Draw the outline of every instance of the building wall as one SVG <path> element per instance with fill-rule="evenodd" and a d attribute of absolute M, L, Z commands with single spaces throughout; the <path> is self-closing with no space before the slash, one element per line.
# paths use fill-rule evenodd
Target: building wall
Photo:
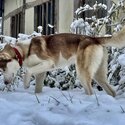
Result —
<path fill-rule="evenodd" d="M 70 25 L 73 20 L 74 11 L 73 13 L 74 7 L 74 0 L 54 0 L 56 1 L 55 4 L 56 2 L 55 10 L 56 10 L 55 14 L 56 30 L 58 33 L 65 32 L 70 32 Z M 4 15 L 5 19 L 4 17 L 4 33 L 5 35 L 9 35 L 10 37 L 11 33 L 10 29 L 11 23 L 11 16 L 12 16 L 20 11 L 23 4 L 23 0 L 5 0 L 5 5 L 4 3 L 5 8 Z M 28 7 L 30 8 L 26 9 L 25 14 L 25 32 L 26 34 L 30 34 L 34 31 L 34 6 L 32 5 L 33 7 Z M 36 1 L 35 3 L 36 5 L 36 2 L 40 4 L 43 2 L 48 1 L 49 0 L 26 0 L 26 3 L 31 3 L 35 1 Z"/>
<path fill-rule="evenodd" d="M 9 35 L 10 37 L 11 33 L 10 27 L 11 25 L 11 21 L 9 16 L 7 15 L 9 14 L 13 11 L 22 6 L 23 4 L 23 0 L 12 0 L 14 1 L 10 0 L 4 0 L 4 17 L 8 16 L 8 17 L 4 19 L 4 25 L 3 32 L 5 35 Z"/>
<path fill-rule="evenodd" d="M 2 17 L 0 17 L 0 36 L 2 32 Z"/>
<path fill-rule="evenodd" d="M 11 26 L 10 22 L 10 18 L 8 18 L 8 19 L 4 21 L 4 28 L 3 29 L 4 35 L 6 35 L 10 36 L 11 35 L 10 32 L 10 24 Z"/>
<path fill-rule="evenodd" d="M 26 10 L 25 13 L 25 33 L 28 34 L 29 34 L 33 33 L 34 29 L 34 8 L 30 8 Z"/>
<path fill-rule="evenodd" d="M 70 32 L 70 26 L 73 20 L 73 16 L 74 14 L 73 9 L 74 11 L 74 0 L 59 0 L 59 27 L 58 31 L 59 33 L 66 32 Z"/>
<path fill-rule="evenodd" d="M 14 10 L 22 6 L 23 4 L 23 0 L 5 0 L 4 6 L 5 6 L 4 14 L 5 16 Z"/>
<path fill-rule="evenodd" d="M 28 2 L 32 2 L 37 0 L 26 0 L 26 4 Z"/>

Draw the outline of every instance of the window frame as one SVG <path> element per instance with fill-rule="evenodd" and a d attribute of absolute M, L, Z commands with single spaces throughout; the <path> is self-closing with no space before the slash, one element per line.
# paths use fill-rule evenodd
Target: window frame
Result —
<path fill-rule="evenodd" d="M 43 28 L 42 34 L 45 35 L 54 34 L 55 30 L 54 28 L 51 28 L 47 25 L 50 24 L 54 26 L 55 26 L 55 0 L 49 0 L 51 1 L 45 2 L 43 3 L 34 7 L 34 30 L 37 31 L 38 31 L 37 27 L 40 26 L 44 27 Z"/>
<path fill-rule="evenodd" d="M 24 17 L 23 12 L 20 12 L 11 17 L 11 36 L 17 38 L 19 33 L 24 33 L 24 25 L 25 27 L 24 22 Z"/>

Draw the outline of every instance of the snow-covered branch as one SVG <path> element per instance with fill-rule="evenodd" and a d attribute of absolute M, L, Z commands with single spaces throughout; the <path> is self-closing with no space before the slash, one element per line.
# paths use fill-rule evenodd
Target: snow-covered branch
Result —
<path fill-rule="evenodd" d="M 125 0 L 119 0 L 117 4 L 116 3 L 112 3 L 112 5 L 109 10 L 106 9 L 108 9 L 107 5 L 100 3 L 97 2 L 97 0 L 93 6 L 89 6 L 91 5 L 86 4 L 82 7 L 79 8 L 75 11 L 76 17 L 72 23 L 71 26 L 71 32 L 81 34 L 89 35 L 94 36 L 98 36 L 102 35 L 101 32 L 103 28 L 103 27 L 110 26 L 110 27 L 112 26 L 116 27 L 114 29 L 114 31 L 119 31 L 121 28 L 124 22 L 124 19 L 120 20 L 121 21 L 114 24 L 112 23 L 115 23 L 111 20 L 116 20 L 117 17 L 118 19 L 118 14 L 119 14 L 118 12 L 122 9 L 123 11 L 124 5 Z M 87 11 L 92 13 L 92 17 L 86 17 L 82 18 L 81 19 L 80 14 L 84 12 L 85 14 Z M 99 18 L 97 13 L 99 12 L 97 11 L 101 11 L 104 10 L 105 12 L 105 16 L 103 15 L 104 17 Z"/>

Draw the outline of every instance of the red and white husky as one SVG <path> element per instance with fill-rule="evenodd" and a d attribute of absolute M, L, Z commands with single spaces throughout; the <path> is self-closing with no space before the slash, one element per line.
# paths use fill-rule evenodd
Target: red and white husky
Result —
<path fill-rule="evenodd" d="M 114 96 L 116 95 L 115 92 L 110 86 L 107 81 L 107 55 L 105 46 L 107 46 L 124 47 L 125 45 L 125 27 L 121 31 L 111 37 L 92 37 L 80 35 L 64 33 L 62 34 L 49 35 L 45 36 L 40 36 L 33 38 L 32 38 L 31 42 L 27 43 L 23 42 L 17 42 L 14 48 L 12 45 L 7 44 L 4 48 L 0 53 L 0 68 L 2 68 L 4 72 L 4 74 L 10 74 L 12 77 L 12 74 L 16 72 L 19 67 L 23 65 L 27 67 L 27 70 L 24 79 L 24 87 L 27 88 L 30 86 L 29 82 L 32 75 L 36 75 L 36 83 L 35 92 L 39 93 L 40 92 L 42 91 L 43 83 L 44 78 L 46 71 L 50 71 L 61 67 L 75 63 L 76 67 L 77 75 L 81 82 L 81 85 L 84 87 L 86 94 L 90 95 L 93 93 L 92 88 L 92 84 L 91 86 L 92 79 L 97 79 L 98 83 L 109 95 Z"/>

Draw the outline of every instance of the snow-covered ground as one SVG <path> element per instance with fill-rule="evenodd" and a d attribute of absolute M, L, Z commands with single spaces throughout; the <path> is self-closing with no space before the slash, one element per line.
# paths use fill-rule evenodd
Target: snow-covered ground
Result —
<path fill-rule="evenodd" d="M 46 87 L 43 88 L 43 92 L 40 94 L 35 95 L 34 92 L 34 86 L 32 85 L 29 89 L 25 90 L 24 89 L 21 83 L 20 83 L 18 87 L 15 87 L 15 91 L 8 92 L 6 91 L 0 91 L 0 125 L 125 125 L 125 92 L 121 95 L 114 98 L 108 95 L 104 92 L 102 91 L 100 92 L 96 90 L 95 91 L 96 94 L 91 96 L 85 95 L 84 91 L 85 90 L 76 88 L 76 89 L 66 91 L 62 91 L 56 88 L 52 88 Z"/>

